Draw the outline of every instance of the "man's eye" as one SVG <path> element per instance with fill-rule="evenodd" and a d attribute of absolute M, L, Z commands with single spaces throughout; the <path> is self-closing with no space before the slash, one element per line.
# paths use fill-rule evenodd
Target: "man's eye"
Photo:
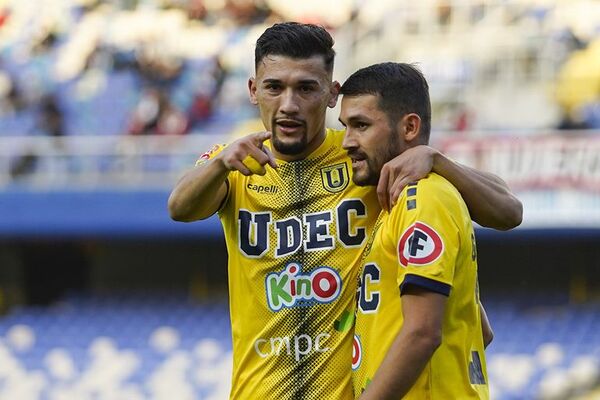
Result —
<path fill-rule="evenodd" d="M 276 84 L 268 84 L 267 86 L 266 84 L 266 89 L 269 90 L 273 91 L 278 90 L 280 89 L 280 85 Z"/>
<path fill-rule="evenodd" d="M 313 87 L 311 86 L 303 86 L 299 89 L 304 93 L 308 93 L 313 91 Z"/>

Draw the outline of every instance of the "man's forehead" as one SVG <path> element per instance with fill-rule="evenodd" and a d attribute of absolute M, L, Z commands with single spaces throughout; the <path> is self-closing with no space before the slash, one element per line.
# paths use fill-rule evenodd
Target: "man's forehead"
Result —
<path fill-rule="evenodd" d="M 330 78 L 331 73 L 327 69 L 323 57 L 318 55 L 312 56 L 308 58 L 295 58 L 279 55 L 267 55 L 259 62 L 256 73 L 259 79 L 286 79 L 291 78 L 301 80 Z"/>
<path fill-rule="evenodd" d="M 344 95 L 342 98 L 339 119 L 342 123 L 346 124 L 355 121 L 377 121 L 386 119 L 386 115 L 379 107 L 379 96 L 370 94 L 362 94 L 360 95 Z"/>
<path fill-rule="evenodd" d="M 345 95 L 342 97 L 341 110 L 349 113 L 353 113 L 360 112 L 360 113 L 381 111 L 379 108 L 379 96 L 371 94 L 362 94 L 358 95 Z"/>

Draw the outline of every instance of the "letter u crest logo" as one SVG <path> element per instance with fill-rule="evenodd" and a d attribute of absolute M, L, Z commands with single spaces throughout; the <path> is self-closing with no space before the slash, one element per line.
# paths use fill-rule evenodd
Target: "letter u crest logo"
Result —
<path fill-rule="evenodd" d="M 345 189 L 349 183 L 349 179 L 348 168 L 346 163 L 341 163 L 326 167 L 321 168 L 321 176 L 322 182 L 324 189 L 332 193 L 336 193 L 341 191 Z"/>

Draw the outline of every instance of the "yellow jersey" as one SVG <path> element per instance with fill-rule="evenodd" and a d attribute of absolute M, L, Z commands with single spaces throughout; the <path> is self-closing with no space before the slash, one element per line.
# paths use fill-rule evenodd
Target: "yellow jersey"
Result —
<path fill-rule="evenodd" d="M 290 162 L 279 161 L 277 170 L 267 166 L 265 175 L 245 176 L 234 170 L 227 178 L 228 194 L 218 213 L 223 226 L 229 256 L 228 265 L 229 289 L 233 344 L 233 371 L 231 399 L 272 399 L 333 400 L 353 398 L 351 364 L 354 310 L 359 264 L 363 246 L 380 210 L 374 189 L 353 185 L 351 163 L 341 146 L 344 131 L 328 130 L 324 142 L 307 159 Z M 211 160 L 221 149 L 217 146 L 200 160 Z"/>
<path fill-rule="evenodd" d="M 404 285 L 411 284 L 448 296 L 442 330 L 442 342 L 405 398 L 422 400 L 469 399 L 489 399 L 478 293 L 475 236 L 468 210 L 458 191 L 441 176 L 431 173 L 428 177 L 406 187 L 397 204 L 390 213 L 382 212 L 375 226 L 375 231 L 366 247 L 363 257 L 357 301 L 355 336 L 354 346 L 356 355 L 353 366 L 354 395 L 358 397 L 370 382 L 403 324 L 401 294 Z"/>

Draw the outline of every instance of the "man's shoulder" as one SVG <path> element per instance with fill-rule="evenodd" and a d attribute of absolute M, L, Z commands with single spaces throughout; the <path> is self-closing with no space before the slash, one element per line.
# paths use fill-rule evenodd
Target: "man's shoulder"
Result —
<path fill-rule="evenodd" d="M 408 211 L 416 209 L 418 205 L 427 205 L 438 204 L 445 207 L 455 207 L 464 202 L 459 192 L 447 179 L 435 173 L 430 173 L 424 178 L 415 182 L 409 183 L 403 190 L 399 203 L 405 203 Z"/>
<path fill-rule="evenodd" d="M 418 188 L 422 197 L 428 196 L 430 194 L 442 194 L 450 196 L 460 196 L 458 190 L 447 179 L 436 173 L 431 172 L 424 178 L 416 182 L 407 185 L 407 187 L 414 185 L 414 187 Z"/>

